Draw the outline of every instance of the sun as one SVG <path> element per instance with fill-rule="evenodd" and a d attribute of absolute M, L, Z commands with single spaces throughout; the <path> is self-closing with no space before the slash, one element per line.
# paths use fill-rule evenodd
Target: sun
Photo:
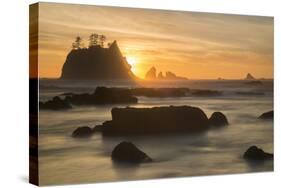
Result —
<path fill-rule="evenodd" d="M 127 60 L 128 62 L 132 67 L 137 64 L 137 61 L 135 57 L 127 57 Z"/>
<path fill-rule="evenodd" d="M 131 66 L 131 71 L 134 73 L 138 72 L 137 71 L 137 66 L 138 62 L 136 58 L 134 57 L 127 57 L 127 59 L 126 57 L 127 61 Z"/>

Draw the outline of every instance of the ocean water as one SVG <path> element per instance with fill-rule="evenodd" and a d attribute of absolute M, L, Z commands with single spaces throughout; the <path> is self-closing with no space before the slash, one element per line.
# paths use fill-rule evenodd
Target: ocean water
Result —
<path fill-rule="evenodd" d="M 211 89 L 223 91 L 223 95 L 215 97 L 192 97 L 170 98 L 153 98 L 139 97 L 139 103 L 134 105 L 128 105 L 134 107 L 148 107 L 174 105 L 188 105 L 200 107 L 209 117 L 214 111 L 222 111 L 227 117 L 231 125 L 218 129 L 214 129 L 198 134 L 185 134 L 154 136 L 120 137 L 103 137 L 99 134 L 94 134 L 91 138 L 83 139 L 76 139 L 71 137 L 72 131 L 81 126 L 88 126 L 92 127 L 112 118 L 110 112 L 113 107 L 126 107 L 126 105 L 85 106 L 75 107 L 71 110 L 55 111 L 39 111 L 39 179 L 41 185 L 66 184 L 87 183 L 113 181 L 135 180 L 146 179 L 226 174 L 273 171 L 273 161 L 255 163 L 244 160 L 242 156 L 246 149 L 252 145 L 256 145 L 268 152 L 273 152 L 273 122 L 258 120 L 257 117 L 262 113 L 273 109 L 273 81 L 265 80 L 262 85 L 249 85 L 242 81 L 191 80 L 179 82 L 146 83 L 110 82 L 70 82 L 54 80 L 40 80 L 40 100 L 43 101 L 65 92 L 94 92 L 95 86 L 128 87 L 188 87 L 192 89 Z M 136 166 L 115 164 L 111 160 L 110 156 L 113 149 L 118 143 L 125 140 L 130 141 L 146 153 L 153 159 L 153 163 L 144 163 Z M 265 95 L 239 95 L 235 92 L 261 92 Z"/>

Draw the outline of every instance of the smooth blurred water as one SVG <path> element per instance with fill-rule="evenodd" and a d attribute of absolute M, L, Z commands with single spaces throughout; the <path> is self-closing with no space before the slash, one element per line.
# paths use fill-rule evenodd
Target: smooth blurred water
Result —
<path fill-rule="evenodd" d="M 40 100 L 44 100 L 64 92 L 93 92 L 96 85 L 103 85 L 127 87 L 139 87 L 144 85 L 151 87 L 183 87 L 207 89 L 215 89 L 223 91 L 223 96 L 215 97 L 193 97 L 171 98 L 152 98 L 140 97 L 138 104 L 130 106 L 137 107 L 147 107 L 173 105 L 188 105 L 200 107 L 209 117 L 213 111 L 222 111 L 228 118 L 230 125 L 223 128 L 210 130 L 201 134 L 192 135 L 188 134 L 153 136 L 123 137 L 104 138 L 98 133 L 88 139 L 75 139 L 71 137 L 72 131 L 81 126 L 94 126 L 111 119 L 110 111 L 115 106 L 109 105 L 94 107 L 85 106 L 63 111 L 40 111 L 39 117 L 40 121 L 39 140 L 39 165 L 40 181 L 42 185 L 98 182 L 142 179 L 224 174 L 267 171 L 273 171 L 273 161 L 266 161 L 262 163 L 250 163 L 241 158 L 244 152 L 250 145 L 256 145 L 268 152 L 273 152 L 273 121 L 258 121 L 257 117 L 262 113 L 273 109 L 273 81 L 266 81 L 261 85 L 248 86 L 242 81 L 190 81 L 174 83 L 144 83 L 136 85 L 125 83 L 97 83 L 89 82 L 85 84 L 60 82 L 55 80 L 40 80 Z M 131 141 L 138 147 L 150 156 L 155 161 L 135 166 L 125 166 L 112 163 L 110 156 L 113 149 L 118 143 L 125 140 Z M 244 96 L 234 95 L 238 91 L 256 91 L 265 93 L 265 95 L 257 96 Z M 127 105 L 114 105 L 121 107 Z"/>

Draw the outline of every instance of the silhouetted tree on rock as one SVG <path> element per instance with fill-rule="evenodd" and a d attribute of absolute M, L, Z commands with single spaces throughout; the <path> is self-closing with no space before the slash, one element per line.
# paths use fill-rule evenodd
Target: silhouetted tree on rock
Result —
<path fill-rule="evenodd" d="M 72 42 L 72 48 L 75 49 L 80 49 L 82 44 L 82 38 L 79 36 L 77 36 L 74 42 L 73 44 Z"/>

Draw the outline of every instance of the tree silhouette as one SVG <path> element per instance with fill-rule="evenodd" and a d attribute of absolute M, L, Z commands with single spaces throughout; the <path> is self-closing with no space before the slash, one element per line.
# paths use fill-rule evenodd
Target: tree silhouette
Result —
<path fill-rule="evenodd" d="M 95 33 L 93 35 L 93 44 L 95 47 L 98 43 L 98 41 L 99 35 Z"/>
<path fill-rule="evenodd" d="M 75 40 L 72 44 L 72 48 L 75 49 L 80 49 L 81 47 L 82 38 L 79 36 L 77 36 Z"/>
<path fill-rule="evenodd" d="M 87 46 L 91 47 L 94 46 L 94 34 L 91 34 L 89 37 L 89 45 Z"/>
<path fill-rule="evenodd" d="M 102 48 L 104 45 L 105 40 L 106 42 L 106 36 L 104 35 L 100 35 L 99 38 L 100 40 L 100 44 Z"/>

